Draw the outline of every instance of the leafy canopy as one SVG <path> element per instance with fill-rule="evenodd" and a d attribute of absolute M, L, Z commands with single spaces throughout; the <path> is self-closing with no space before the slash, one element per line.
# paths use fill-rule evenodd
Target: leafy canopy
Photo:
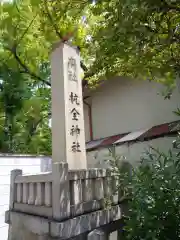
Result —
<path fill-rule="evenodd" d="M 107 77 L 115 75 L 121 75 L 159 80 L 165 82 L 172 83 L 178 74 L 179 77 L 180 61 L 180 2 L 177 0 L 109 0 L 100 0 L 90 8 L 94 16 L 98 17 L 92 31 L 93 49 L 90 48 L 90 53 L 94 55 L 95 62 L 92 67 L 92 71 L 96 73 L 96 78 Z"/>
<path fill-rule="evenodd" d="M 50 107 L 51 109 L 50 89 L 51 85 L 50 76 L 50 54 L 53 43 L 67 40 L 73 36 L 72 42 L 82 48 L 85 43 L 85 30 L 83 27 L 82 17 L 86 7 L 87 1 L 81 1 L 80 6 L 72 1 L 22 0 L 21 0 L 0 3 L 0 97 L 1 110 L 0 127 L 0 150 L 6 152 L 22 152 L 51 154 L 51 130 L 49 126 L 49 119 L 51 115 Z"/>
<path fill-rule="evenodd" d="M 82 60 L 80 65 L 84 71 L 84 80 L 88 80 L 94 84 L 95 80 L 104 79 L 116 75 L 122 75 L 159 80 L 169 84 L 174 84 L 174 80 L 179 73 L 179 61 L 180 51 L 179 47 L 180 35 L 180 5 L 179 1 L 157 0 L 99 0 L 92 4 L 92 1 L 86 0 L 77 1 L 73 0 L 60 1 L 36 0 L 1 1 L 0 8 L 0 123 L 0 150 L 10 152 L 51 153 L 51 132 L 49 126 L 49 119 L 51 115 L 50 107 L 51 103 L 50 94 L 51 81 L 50 76 L 50 66 L 49 57 L 53 43 L 68 40 L 80 47 Z"/>

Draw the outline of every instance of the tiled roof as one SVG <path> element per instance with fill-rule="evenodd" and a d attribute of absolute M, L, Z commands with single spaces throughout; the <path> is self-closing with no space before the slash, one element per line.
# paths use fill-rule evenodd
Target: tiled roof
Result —
<path fill-rule="evenodd" d="M 86 147 L 87 151 L 88 151 L 99 148 L 112 145 L 115 144 L 123 144 L 129 142 L 142 141 L 151 139 L 163 136 L 165 136 L 169 135 L 173 133 L 178 133 L 176 132 L 180 131 L 180 120 L 178 121 L 176 121 L 159 125 L 153 127 L 148 129 L 144 129 L 132 132 L 120 134 L 104 138 L 96 140 L 91 141 L 87 143 L 86 142 Z"/>

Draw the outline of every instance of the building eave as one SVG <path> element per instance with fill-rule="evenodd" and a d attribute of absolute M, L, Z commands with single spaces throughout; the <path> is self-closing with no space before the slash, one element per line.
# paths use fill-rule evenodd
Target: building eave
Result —
<path fill-rule="evenodd" d="M 115 146 L 127 144 L 127 143 L 132 144 L 138 142 L 143 142 L 158 138 L 169 136 L 173 136 L 177 135 L 180 130 L 180 120 L 176 121 L 153 126 L 148 129 L 140 130 L 132 132 L 124 133 L 111 136 L 100 139 L 93 140 L 86 143 L 86 150 L 89 151 L 98 150 L 96 149 L 105 148 L 111 146 Z"/>

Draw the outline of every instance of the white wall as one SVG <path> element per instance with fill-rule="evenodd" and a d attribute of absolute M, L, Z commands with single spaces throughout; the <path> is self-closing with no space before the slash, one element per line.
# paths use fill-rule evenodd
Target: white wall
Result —
<path fill-rule="evenodd" d="M 137 165 L 140 160 L 140 158 L 145 152 L 151 146 L 164 152 L 167 152 L 172 146 L 172 141 L 176 138 L 174 137 L 162 137 L 164 138 L 160 138 L 154 139 L 150 141 L 136 143 L 129 145 L 130 144 L 125 144 L 120 146 L 116 146 L 116 154 L 118 155 L 125 156 L 127 161 L 128 161 L 133 165 Z M 88 165 L 90 167 L 108 167 L 108 165 L 105 159 L 108 159 L 108 152 L 109 154 L 108 148 L 102 148 L 104 149 L 95 150 L 87 153 Z"/>
<path fill-rule="evenodd" d="M 0 239 L 3 240 L 7 240 L 8 234 L 8 225 L 4 223 L 5 215 L 5 211 L 9 209 L 9 203 L 10 183 L 10 171 L 14 169 L 22 169 L 24 174 L 28 174 L 39 173 L 46 166 L 49 161 L 49 158 L 37 157 L 22 157 L 4 156 L 0 156 Z"/>
<path fill-rule="evenodd" d="M 90 141 L 90 130 L 89 121 L 89 117 L 88 106 L 84 104 L 84 121 L 85 129 L 84 127 L 85 131 L 85 140 L 86 142 Z"/>
<path fill-rule="evenodd" d="M 109 80 L 95 91 L 92 94 L 92 116 L 93 134 L 95 139 L 106 137 L 120 133 L 123 133 L 131 131 L 135 131 L 140 129 L 144 129 L 160 124 L 176 120 L 179 118 L 171 112 L 179 106 L 180 108 L 180 93 L 176 90 L 173 94 L 171 100 L 164 100 L 161 94 L 159 96 L 157 92 L 161 93 L 164 88 L 163 85 L 154 82 L 144 81 L 131 80 L 123 78 L 119 78 L 117 79 Z M 85 117 L 85 122 L 87 121 L 87 117 Z M 85 127 L 87 128 L 87 123 L 85 123 Z"/>

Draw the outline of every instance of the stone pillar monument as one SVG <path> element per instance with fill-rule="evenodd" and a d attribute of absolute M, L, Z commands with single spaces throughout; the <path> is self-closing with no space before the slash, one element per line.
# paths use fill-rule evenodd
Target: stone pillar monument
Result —
<path fill-rule="evenodd" d="M 51 73 L 52 95 L 52 163 L 63 162 L 67 162 L 70 169 L 86 169 L 87 167 L 85 144 L 84 122 L 83 109 L 82 86 L 80 74 L 80 57 L 79 50 L 75 47 L 70 46 L 69 44 L 60 43 L 55 46 L 53 51 L 51 55 Z"/>

